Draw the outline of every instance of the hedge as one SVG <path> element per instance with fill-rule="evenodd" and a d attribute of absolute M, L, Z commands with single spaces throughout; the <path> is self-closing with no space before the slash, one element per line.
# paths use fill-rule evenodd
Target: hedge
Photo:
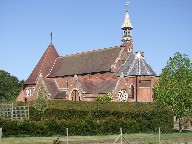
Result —
<path fill-rule="evenodd" d="M 74 102 L 70 101 L 52 100 L 53 101 L 49 101 L 49 107 L 45 114 L 45 119 L 55 118 L 58 119 L 66 119 L 83 118 L 87 117 L 88 114 L 91 114 L 93 118 L 100 119 L 105 118 L 109 116 L 124 117 L 128 117 L 132 116 L 137 117 L 138 115 L 142 115 L 144 113 L 155 113 L 155 110 L 158 114 L 162 111 L 169 111 L 165 113 L 165 114 L 169 112 L 172 114 L 171 110 L 169 108 L 156 103 L 125 103 L 105 102 Z M 39 116 L 37 111 L 33 108 L 33 104 L 31 102 L 30 112 L 30 116 L 32 120 L 39 120 Z"/>
<path fill-rule="evenodd" d="M 20 135 L 37 136 L 66 135 L 66 128 L 69 128 L 69 135 L 95 135 L 114 134 L 118 134 L 121 127 L 124 133 L 148 133 L 157 132 L 160 126 L 162 132 L 167 133 L 172 132 L 173 128 L 173 115 L 172 111 L 168 108 L 156 103 L 124 103 L 102 102 L 79 102 L 59 101 L 49 101 L 49 108 L 46 112 L 43 121 L 40 121 L 40 117 L 37 111 L 31 106 L 33 105 L 31 102 L 30 113 L 30 120 L 20 121 L 14 121 L 10 120 L 0 119 L 0 125 L 3 129 L 3 136 L 18 136 Z"/>

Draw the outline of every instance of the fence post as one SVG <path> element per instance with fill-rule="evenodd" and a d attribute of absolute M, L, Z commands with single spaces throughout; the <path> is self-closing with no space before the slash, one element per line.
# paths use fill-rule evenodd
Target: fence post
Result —
<path fill-rule="evenodd" d="M 0 128 L 0 144 L 1 144 L 2 140 L 2 128 Z"/>
<path fill-rule="evenodd" d="M 120 128 L 121 141 L 121 144 L 122 144 L 122 139 L 123 137 L 122 132 L 122 128 Z"/>
<path fill-rule="evenodd" d="M 159 144 L 161 140 L 160 139 L 161 131 L 159 126 Z"/>
<path fill-rule="evenodd" d="M 67 138 L 67 144 L 68 144 L 68 128 L 66 128 L 66 132 Z"/>

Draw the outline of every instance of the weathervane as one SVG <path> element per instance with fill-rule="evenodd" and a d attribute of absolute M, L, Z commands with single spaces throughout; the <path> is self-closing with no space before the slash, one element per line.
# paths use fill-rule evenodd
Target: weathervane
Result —
<path fill-rule="evenodd" d="M 50 35 L 51 35 L 51 45 L 52 43 L 52 31 Z"/>
<path fill-rule="evenodd" d="M 128 11 L 128 6 L 130 2 L 127 1 L 126 4 L 126 11 Z"/>

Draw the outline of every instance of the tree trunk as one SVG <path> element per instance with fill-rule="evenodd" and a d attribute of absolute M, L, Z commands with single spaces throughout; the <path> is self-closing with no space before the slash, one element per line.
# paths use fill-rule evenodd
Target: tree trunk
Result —
<path fill-rule="evenodd" d="M 179 117 L 179 132 L 181 133 L 183 131 L 184 125 L 184 121 L 183 117 Z"/>

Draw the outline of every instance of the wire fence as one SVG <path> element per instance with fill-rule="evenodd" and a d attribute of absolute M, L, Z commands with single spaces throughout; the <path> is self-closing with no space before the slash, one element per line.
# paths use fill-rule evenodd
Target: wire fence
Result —
<path fill-rule="evenodd" d="M 101 143 L 110 144 L 130 144 L 129 140 L 124 137 L 122 128 L 120 128 L 120 132 L 118 136 L 113 141 L 109 142 L 103 142 Z M 71 143 L 68 132 L 68 128 L 66 128 L 66 136 L 65 140 L 61 140 L 58 138 L 55 140 L 53 140 L 53 144 L 65 144 L 63 143 L 67 144 Z M 159 143 L 160 144 L 161 144 L 161 130 L 159 127 L 158 134 L 158 140 L 155 141 Z M 92 144 L 98 144 L 98 142 L 89 142 Z M 87 143 L 89 143 L 88 141 Z"/>

